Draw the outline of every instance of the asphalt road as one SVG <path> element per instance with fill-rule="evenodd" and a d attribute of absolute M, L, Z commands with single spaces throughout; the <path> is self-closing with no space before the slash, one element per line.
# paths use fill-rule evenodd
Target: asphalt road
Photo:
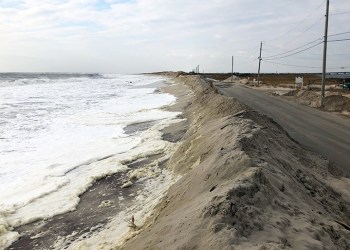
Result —
<path fill-rule="evenodd" d="M 350 119 L 343 118 L 339 116 L 325 112 L 286 100 L 281 97 L 272 96 L 261 91 L 252 89 L 238 85 L 227 87 L 227 85 L 222 85 L 219 83 L 216 85 L 220 93 L 225 95 L 234 97 L 243 103 L 255 110 L 270 117 L 282 126 L 292 138 L 307 148 L 324 156 L 333 162 L 350 176 Z"/>

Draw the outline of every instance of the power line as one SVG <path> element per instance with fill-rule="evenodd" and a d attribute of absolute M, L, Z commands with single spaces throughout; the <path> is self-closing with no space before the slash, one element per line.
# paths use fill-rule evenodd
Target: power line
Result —
<path fill-rule="evenodd" d="M 287 66 L 291 67 L 304 68 L 315 68 L 319 69 L 322 67 L 318 66 L 320 67 L 312 66 L 307 66 L 297 65 L 289 64 L 279 63 L 268 61 L 263 60 L 264 62 L 277 65 Z M 350 68 L 350 66 L 345 66 L 347 67 L 331 67 L 327 69 L 345 69 Z"/>
<path fill-rule="evenodd" d="M 350 54 L 348 53 L 344 53 L 346 54 L 328 54 L 328 56 L 350 56 Z"/>
<path fill-rule="evenodd" d="M 327 41 L 329 42 L 336 42 L 345 41 L 349 41 L 350 39 L 350 38 L 346 38 L 348 39 L 344 39 L 332 40 Z"/>
<path fill-rule="evenodd" d="M 272 60 L 281 59 L 287 57 L 294 56 L 292 55 L 298 54 L 305 51 L 315 47 L 323 43 L 324 42 L 320 42 L 314 45 L 302 50 L 298 51 L 294 53 L 290 54 L 289 53 L 302 48 L 306 46 L 314 43 L 323 38 L 319 38 L 315 40 L 299 47 L 283 53 L 277 54 L 273 56 L 270 56 L 263 58 L 267 60 Z M 342 39 L 330 40 L 327 42 L 334 42 L 349 41 L 350 39 L 350 38 L 345 38 L 347 39 Z M 346 33 L 350 33 L 350 32 L 343 32 Z M 337 35 L 339 34 L 335 34 L 333 36 Z"/>
<path fill-rule="evenodd" d="M 307 61 L 305 60 L 312 61 L 317 61 L 321 60 L 320 56 L 321 56 L 320 54 L 317 58 L 313 57 L 314 58 L 310 57 L 304 56 L 305 57 L 299 56 L 294 57 L 294 59 L 299 60 Z"/>
<path fill-rule="evenodd" d="M 285 33 L 288 33 L 298 27 L 304 22 L 311 16 L 319 9 L 323 6 L 325 1 L 323 2 L 311 13 L 305 18 L 297 25 L 292 29 Z"/>
<path fill-rule="evenodd" d="M 299 27 L 302 24 L 310 17 L 319 9 L 325 4 L 323 3 L 327 1 L 326 0 L 324 1 L 318 6 L 317 7 L 317 8 L 308 15 L 300 22 L 295 26 L 287 31 L 279 35 L 273 39 L 267 40 L 270 41 L 278 40 L 278 38 L 282 37 L 287 34 L 288 34 L 292 31 Z"/>
<path fill-rule="evenodd" d="M 313 24 L 293 38 L 287 41 L 286 44 L 288 44 L 292 42 L 293 41 L 294 41 L 300 37 L 308 31 L 315 27 L 323 18 L 323 16 L 318 19 Z"/>
<path fill-rule="evenodd" d="M 308 47 L 304 49 L 291 54 L 280 57 L 274 58 L 267 58 L 267 60 L 274 60 L 281 59 L 295 55 L 311 49 L 323 43 L 324 42 L 319 42 L 321 43 L 318 43 L 312 46 Z"/>
<path fill-rule="evenodd" d="M 296 36 L 293 38 L 289 40 L 288 40 L 286 44 L 290 44 L 291 42 L 296 40 L 308 31 L 315 27 L 323 18 L 323 16 L 320 17 L 320 18 L 315 21 L 317 22 L 315 22 L 310 26 L 306 29 L 304 30 Z"/>
<path fill-rule="evenodd" d="M 308 66 L 282 63 L 274 62 L 276 60 L 290 57 L 312 49 L 321 44 L 324 44 L 322 72 L 322 101 L 325 95 L 325 78 L 326 68 L 327 58 L 326 60 L 327 52 L 327 44 L 331 42 L 335 42 L 350 41 L 350 38 L 344 38 L 340 39 L 328 40 L 328 37 L 334 37 L 343 35 L 350 34 L 350 31 L 343 32 L 334 34 L 328 35 L 328 24 L 330 15 L 338 15 L 350 13 L 350 12 L 344 12 L 329 14 L 329 4 L 330 0 L 324 0 L 327 3 L 326 8 L 325 34 L 323 38 L 318 38 L 301 46 L 298 47 L 279 54 L 272 55 L 262 58 L 261 55 L 262 44 L 261 42 L 259 61 L 259 73 L 260 71 L 260 62 L 263 61 L 272 64 L 281 65 L 290 67 L 303 68 L 308 68 L 319 69 L 322 67 Z M 274 39 L 268 40 L 269 41 L 277 40 L 277 38 L 282 36 L 282 35 L 287 34 L 301 25 L 323 5 L 323 2 L 321 5 L 294 27 L 283 34 L 278 36 Z M 287 42 L 285 45 L 298 38 L 310 30 L 323 19 L 323 16 L 320 18 L 310 26 L 304 30 L 295 37 Z M 339 67 L 335 68 L 327 68 L 330 69 L 341 69 L 350 68 L 350 67 Z M 285 49 L 275 48 L 282 51 Z"/>
<path fill-rule="evenodd" d="M 295 40 L 304 34 L 311 29 L 323 19 L 323 16 L 320 18 L 314 23 L 309 27 L 302 32 L 293 39 L 289 40 L 288 43 L 290 43 L 290 42 Z"/>
<path fill-rule="evenodd" d="M 344 32 L 330 35 L 327 36 L 329 37 L 336 36 L 345 34 L 349 34 L 350 32 L 349 30 L 348 32 Z"/>
<path fill-rule="evenodd" d="M 337 13 L 333 13 L 329 15 L 339 15 L 346 14 L 350 14 L 350 12 L 341 12 Z"/>
<path fill-rule="evenodd" d="M 324 42 L 321 42 L 309 47 L 308 47 L 304 49 L 291 54 L 279 57 L 276 57 L 277 55 L 264 58 L 266 60 L 275 60 L 284 58 L 288 57 L 301 53 L 305 51 L 313 48 L 323 43 Z M 346 41 L 350 41 L 350 38 L 347 38 L 345 39 L 330 40 L 327 42 L 337 42 Z M 316 41 L 320 39 L 318 39 L 305 45 L 300 47 L 305 47 L 306 45 L 314 43 Z M 288 52 L 280 54 L 280 55 L 287 54 L 287 53 Z M 295 48 L 294 50 L 290 50 L 292 51 L 296 50 Z"/>
<path fill-rule="evenodd" d="M 269 58 L 274 59 L 272 58 L 277 57 L 288 54 L 292 52 L 300 49 L 305 47 L 318 41 L 322 39 L 323 38 L 318 38 L 310 42 L 298 47 L 291 50 L 287 51 L 283 53 L 278 54 L 271 56 L 266 57 L 267 59 Z"/>
<path fill-rule="evenodd" d="M 290 64 L 278 63 L 265 60 L 262 61 L 272 64 L 287 66 L 295 67 L 300 68 L 316 68 L 320 69 L 321 67 L 310 66 L 306 66 L 296 65 Z"/>

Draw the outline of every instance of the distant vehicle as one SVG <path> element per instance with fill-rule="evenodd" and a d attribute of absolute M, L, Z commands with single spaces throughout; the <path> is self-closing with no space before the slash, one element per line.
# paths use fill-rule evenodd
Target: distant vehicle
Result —
<path fill-rule="evenodd" d="M 343 89 L 345 89 L 350 90 L 350 82 L 345 82 L 345 83 L 341 85 Z"/>

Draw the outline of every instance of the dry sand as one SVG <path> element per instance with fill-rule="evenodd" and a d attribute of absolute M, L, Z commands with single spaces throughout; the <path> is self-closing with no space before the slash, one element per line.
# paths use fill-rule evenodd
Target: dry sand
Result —
<path fill-rule="evenodd" d="M 305 105 L 312 107 L 321 109 L 325 111 L 334 113 L 339 114 L 346 117 L 350 117 L 350 98 L 342 94 L 338 93 L 334 93 L 326 92 L 326 95 L 324 99 L 323 106 L 321 106 L 321 94 L 318 90 L 318 92 L 306 90 L 292 90 L 287 93 L 283 94 L 282 96 L 288 99 L 299 103 Z"/>
<path fill-rule="evenodd" d="M 189 126 L 182 138 L 182 142 L 165 166 L 181 177 L 176 183 L 171 186 L 161 203 L 156 206 L 153 214 L 139 230 L 130 229 L 130 240 L 117 249 L 215 249 L 350 249 L 350 209 L 350 180 L 343 177 L 342 173 L 331 163 L 321 156 L 307 150 L 291 139 L 281 127 L 270 119 L 249 109 L 232 98 L 222 96 L 214 92 L 209 82 L 195 75 L 175 78 L 191 87 L 196 96 L 185 109 L 184 116 L 188 118 Z"/>

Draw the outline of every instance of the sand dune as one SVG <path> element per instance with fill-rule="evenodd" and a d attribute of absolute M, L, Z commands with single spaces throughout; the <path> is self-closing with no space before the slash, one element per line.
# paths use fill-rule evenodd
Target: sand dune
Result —
<path fill-rule="evenodd" d="M 350 183 L 334 165 L 322 157 L 303 148 L 289 137 L 278 124 L 241 104 L 234 99 L 218 95 L 212 88 L 210 82 L 195 76 L 177 77 L 176 80 L 190 86 L 196 94 L 184 113 L 191 125 L 185 134 L 179 147 L 167 163 L 167 167 L 182 176 L 169 190 L 166 196 L 157 207 L 153 217 L 138 232 L 132 232 L 136 237 L 132 238 L 123 245 L 122 249 L 286 249 L 348 249 L 350 245 L 350 231 L 347 227 L 350 223 Z"/>

